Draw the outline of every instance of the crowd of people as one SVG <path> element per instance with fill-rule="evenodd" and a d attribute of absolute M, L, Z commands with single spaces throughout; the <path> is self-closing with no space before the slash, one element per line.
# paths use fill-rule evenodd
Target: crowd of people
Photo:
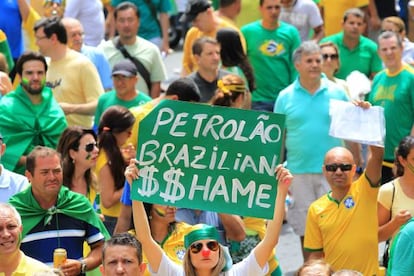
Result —
<path fill-rule="evenodd" d="M 303 263 L 296 275 L 383 275 L 414 275 L 414 207 L 414 101 L 414 44 L 408 39 L 407 2 L 399 1 L 400 9 L 397 13 L 394 0 L 358 0 L 351 1 L 319 0 L 176 0 L 9 0 L 0 2 L 0 274 L 9 275 L 270 275 L 283 276 L 275 248 L 285 219 L 291 225 L 301 244 Z M 247 110 L 282 114 L 284 119 L 283 158 L 274 166 L 277 195 L 271 199 L 274 204 L 273 218 L 243 216 L 234 210 L 219 212 L 143 202 L 131 198 L 132 183 L 140 177 L 140 166 L 137 157 L 139 132 L 151 131 L 140 127 L 141 123 L 164 99 L 231 108 L 242 115 Z M 363 145 L 355 141 L 341 139 L 330 135 L 332 101 L 352 103 L 356 109 L 368 110 L 374 105 L 382 108 L 385 120 L 377 128 L 384 128 L 383 144 Z M 166 86 L 162 85 L 171 73 L 166 70 L 165 57 L 170 54 L 169 35 L 171 13 L 178 13 L 183 29 L 181 76 Z M 352 77 L 357 72 L 371 85 L 367 95 L 363 95 Z M 66 261 L 54 268 L 54 249 L 66 250 Z M 380 242 L 386 243 L 383 257 L 378 258 Z M 292 197 L 296 203 L 286 208 L 286 196 Z"/>

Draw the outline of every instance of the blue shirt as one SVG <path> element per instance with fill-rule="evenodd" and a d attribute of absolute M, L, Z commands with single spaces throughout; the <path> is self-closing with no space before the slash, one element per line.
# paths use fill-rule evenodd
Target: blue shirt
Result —
<path fill-rule="evenodd" d="M 22 19 L 20 14 L 18 5 L 17 0 L 0 0 L 0 29 L 3 30 L 7 37 L 12 56 L 15 59 L 19 58 L 23 51 L 24 47 L 23 47 L 22 24 Z M 10 70 L 13 68 L 9 68 Z"/>
<path fill-rule="evenodd" d="M 329 109 L 330 99 L 348 101 L 346 94 L 342 87 L 330 81 L 322 75 L 320 88 L 316 92 L 312 94 L 302 87 L 298 78 L 290 85 L 281 92 L 274 106 L 274 112 L 287 115 L 285 123 L 286 129 L 287 167 L 292 173 L 297 174 L 314 173 L 318 174 L 322 173 L 323 160 L 327 151 L 334 147 L 342 145 L 342 140 L 329 136 L 329 131 L 331 120 L 329 113 Z"/>
<path fill-rule="evenodd" d="M 53 251 L 57 248 L 65 248 L 67 252 L 67 258 L 79 260 L 83 258 L 83 245 L 85 240 L 90 245 L 105 239 L 100 230 L 85 221 L 59 213 L 54 215 L 49 223 L 44 226 L 44 220 L 42 220 L 23 238 L 21 245 L 21 249 L 26 255 L 36 259 L 48 265 L 53 264 Z"/>
<path fill-rule="evenodd" d="M 1 169 L 0 180 L 0 202 L 7 202 L 11 196 L 25 189 L 29 184 L 29 183 L 26 177 L 22 175 L 12 172 L 4 168 L 3 165 L 0 165 Z"/>
<path fill-rule="evenodd" d="M 102 50 L 92 46 L 83 45 L 81 49 L 81 53 L 87 57 L 95 66 L 98 72 L 102 85 L 106 91 L 112 89 L 113 85 L 111 75 L 111 67 Z"/>

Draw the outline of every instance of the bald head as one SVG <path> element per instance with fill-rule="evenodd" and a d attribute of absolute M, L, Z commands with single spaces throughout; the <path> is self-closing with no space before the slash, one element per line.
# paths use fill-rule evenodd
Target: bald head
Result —
<path fill-rule="evenodd" d="M 347 149 L 343 147 L 335 147 L 328 151 L 325 156 L 324 162 L 325 164 L 336 163 L 343 163 L 354 164 L 354 161 L 352 153 Z M 337 161 L 339 160 L 344 160 L 341 162 Z"/>
<path fill-rule="evenodd" d="M 80 21 L 74 18 L 70 18 L 66 17 L 61 21 L 65 28 L 67 33 L 68 41 L 68 46 L 72 49 L 79 52 L 81 50 L 83 43 L 84 32 L 83 27 Z"/>

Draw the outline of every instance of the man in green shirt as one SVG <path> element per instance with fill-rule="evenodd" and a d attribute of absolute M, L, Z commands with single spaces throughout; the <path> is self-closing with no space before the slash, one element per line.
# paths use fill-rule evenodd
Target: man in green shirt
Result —
<path fill-rule="evenodd" d="M 113 90 L 101 95 L 98 99 L 97 109 L 96 109 L 94 121 L 94 126 L 98 127 L 100 118 L 104 111 L 111 106 L 115 105 L 119 105 L 128 108 L 138 106 L 150 101 L 152 99 L 144 93 L 137 90 L 135 86 L 138 81 L 144 81 L 138 79 L 136 67 L 133 62 L 128 59 L 125 59 L 115 64 L 112 70 L 112 78 L 114 86 Z"/>
<path fill-rule="evenodd" d="M 324 38 L 320 41 L 321 43 L 330 41 L 336 44 L 339 49 L 339 57 L 341 66 L 334 76 L 340 79 L 345 79 L 351 72 L 356 70 L 364 74 L 369 78 L 373 78 L 375 74 L 379 72 L 382 68 L 382 64 L 377 52 L 377 46 L 375 42 L 367 38 L 362 35 L 365 26 L 364 19 L 364 15 L 363 11 L 357 8 L 353 8 L 346 11 L 344 15 L 342 25 L 344 29 L 340 32 Z"/>
<path fill-rule="evenodd" d="M 67 126 L 64 112 L 54 98 L 51 89 L 45 86 L 47 65 L 45 58 L 38 53 L 32 52 L 25 52 L 18 60 L 16 64 L 16 71 L 22 81 L 15 90 L 3 96 L 0 102 L 0 130 L 8 147 L 8 154 L 2 157 L 2 164 L 8 169 L 23 174 L 26 162 L 26 156 L 34 147 L 38 145 L 56 148 L 60 135 Z"/>

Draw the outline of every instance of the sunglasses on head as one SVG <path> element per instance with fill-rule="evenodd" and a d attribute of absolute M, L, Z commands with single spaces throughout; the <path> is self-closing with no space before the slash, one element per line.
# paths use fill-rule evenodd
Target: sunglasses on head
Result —
<path fill-rule="evenodd" d="M 323 54 L 322 56 L 324 60 L 327 60 L 328 58 L 332 60 L 334 60 L 338 59 L 339 55 L 338 57 L 338 54 Z"/>
<path fill-rule="evenodd" d="M 84 150 L 85 148 L 85 151 L 89 153 L 90 152 L 92 152 L 97 145 L 97 143 L 95 142 L 91 143 L 86 144 Z"/>
<path fill-rule="evenodd" d="M 325 167 L 326 170 L 332 172 L 336 172 L 339 167 L 342 172 L 346 171 L 350 171 L 352 169 L 353 165 L 351 164 L 326 164 Z"/>
<path fill-rule="evenodd" d="M 190 248 L 191 252 L 195 254 L 199 253 L 202 249 L 204 245 L 202 242 L 197 242 L 192 244 L 191 244 Z M 216 241 L 210 241 L 206 243 L 207 248 L 212 251 L 217 251 L 219 248 L 219 243 Z"/>

